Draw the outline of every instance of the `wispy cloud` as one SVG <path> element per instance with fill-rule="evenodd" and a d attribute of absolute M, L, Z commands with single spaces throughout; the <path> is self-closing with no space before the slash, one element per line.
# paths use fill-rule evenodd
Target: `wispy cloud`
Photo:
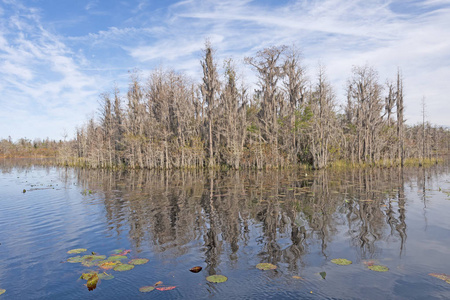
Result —
<path fill-rule="evenodd" d="M 0 102 L 1 107 L 0 118 L 5 117 L 10 121 L 0 121 L 0 138 L 6 134 L 5 125 L 20 128 L 20 124 L 30 124 L 23 118 L 15 120 L 10 115 L 23 116 L 36 122 L 42 114 L 41 123 L 49 126 L 31 132 L 35 136 L 58 136 L 60 131 L 58 120 L 66 120 L 66 128 L 71 129 L 84 121 L 85 115 L 95 111 L 99 93 L 109 90 L 115 80 L 120 87 L 127 88 L 128 69 L 150 70 L 161 65 L 182 71 L 200 80 L 201 70 L 199 62 L 205 39 L 209 38 L 217 51 L 219 66 L 224 58 L 233 57 L 241 71 L 246 74 L 250 85 L 255 77 L 244 63 L 243 58 L 271 45 L 297 45 L 301 49 L 310 78 L 314 78 L 315 69 L 319 60 L 327 67 L 328 76 L 334 84 L 339 99 L 344 99 L 344 87 L 353 65 L 370 64 L 379 70 L 380 81 L 394 77 L 398 66 L 403 70 L 407 107 L 406 116 L 411 124 L 420 120 L 420 98 L 427 96 L 428 115 L 432 123 L 450 125 L 448 118 L 441 108 L 448 106 L 450 64 L 450 1 L 442 0 L 390 0 L 351 1 L 337 0 L 262 1 L 240 0 L 189 0 L 172 3 L 136 0 L 104 4 L 100 1 L 87 1 L 79 7 L 85 14 L 71 15 L 71 19 L 55 18 L 50 21 L 44 19 L 45 7 L 35 8 L 26 6 L 17 1 L 3 0 L 0 10 Z M 108 17 L 99 23 L 94 12 L 100 12 Z M 86 23 L 97 26 L 78 31 Z M 19 137 L 28 131 L 23 129 Z"/>

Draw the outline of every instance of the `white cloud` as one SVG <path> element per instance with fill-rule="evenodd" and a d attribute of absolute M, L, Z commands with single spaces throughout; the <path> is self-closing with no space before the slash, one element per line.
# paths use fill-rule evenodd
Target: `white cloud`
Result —
<path fill-rule="evenodd" d="M 114 79 L 122 88 L 127 86 L 128 71 L 136 67 L 142 70 L 150 70 L 161 65 L 189 74 L 199 81 L 201 76 L 200 59 L 205 39 L 209 37 L 217 51 L 216 56 L 219 68 L 224 58 L 233 57 L 240 70 L 247 75 L 247 81 L 254 81 L 254 74 L 242 63 L 244 56 L 253 56 L 259 50 L 272 45 L 296 45 L 301 48 L 310 79 L 314 77 L 319 59 L 327 68 L 328 76 L 334 85 L 339 99 L 344 99 L 344 87 L 353 65 L 371 64 L 379 71 L 380 82 L 395 76 L 398 66 L 403 70 L 407 107 L 406 116 L 411 124 L 420 120 L 420 100 L 425 94 L 428 104 L 428 115 L 431 123 L 450 124 L 443 108 L 448 106 L 450 62 L 450 1 L 438 0 L 415 1 L 357 0 L 353 1 L 335 0 L 288 1 L 214 0 L 205 1 L 197 0 L 180 1 L 170 6 L 155 8 L 153 3 L 138 0 L 132 3 L 119 4 L 124 8 L 120 21 L 82 35 L 76 33 L 77 24 L 65 24 L 75 31 L 70 37 L 59 34 L 56 27 L 47 28 L 38 10 L 8 1 L 0 10 L 0 74 L 0 105 L 13 114 L 21 112 L 26 116 L 35 116 L 33 109 L 40 109 L 40 114 L 48 116 L 40 123 L 56 128 L 66 112 L 72 112 L 65 127 L 72 128 L 81 124 L 85 116 L 96 109 L 98 94 L 111 89 Z M 90 16 L 94 10 L 112 13 L 102 2 L 90 1 L 84 7 Z M 34 134 L 48 135 L 61 129 L 41 129 Z M 1 128 L 5 126 L 3 119 L 0 124 L 0 137 L 6 134 Z"/>

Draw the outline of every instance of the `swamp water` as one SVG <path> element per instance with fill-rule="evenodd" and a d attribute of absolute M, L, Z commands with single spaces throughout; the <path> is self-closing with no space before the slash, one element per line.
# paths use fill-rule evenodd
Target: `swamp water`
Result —
<path fill-rule="evenodd" d="M 450 285 L 441 274 L 450 274 L 450 168 L 447 164 L 424 168 L 359 170 L 341 172 L 321 171 L 317 172 L 283 171 L 265 172 L 247 171 L 223 173 L 203 171 L 189 172 L 173 171 L 167 172 L 133 171 L 122 173 L 94 170 L 71 169 L 18 164 L 3 160 L 0 164 L 0 288 L 5 290 L 0 299 L 280 299 L 450 299 Z M 113 276 L 99 280 L 95 289 L 89 291 L 81 275 L 90 271 Z M 133 258 L 146 258 L 129 271 L 113 270 L 121 263 L 128 266 Z M 224 283 L 207 282 L 207 277 L 216 274 L 228 277 Z M 338 258 L 349 259 L 353 264 L 339 266 L 331 261 Z M 277 269 L 261 270 L 255 267 L 260 263 L 272 263 Z M 85 248 L 86 252 L 68 254 L 69 249 Z M 386 272 L 373 271 L 378 265 L 388 267 Z M 203 268 L 198 274 L 189 271 L 195 265 Z M 146 285 L 151 292 L 138 291 Z M 103 257 L 87 257 L 93 252 Z M 114 259 L 120 253 L 122 258 Z"/>

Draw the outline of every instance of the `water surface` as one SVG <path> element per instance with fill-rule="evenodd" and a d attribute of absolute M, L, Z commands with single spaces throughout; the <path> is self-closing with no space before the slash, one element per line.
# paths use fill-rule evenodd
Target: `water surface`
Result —
<path fill-rule="evenodd" d="M 7 290 L 0 299 L 181 299 L 450 299 L 450 284 L 428 275 L 432 273 L 450 273 L 450 170 L 447 164 L 427 169 L 421 168 L 358 170 L 343 172 L 321 171 L 307 174 L 303 171 L 280 171 L 266 172 L 246 171 L 226 173 L 202 171 L 185 172 L 181 171 L 156 172 L 150 171 L 115 172 L 38 166 L 3 160 L 0 164 L 0 287 Z M 111 280 L 102 280 L 94 291 L 88 291 L 80 275 L 90 268 L 66 262 L 71 255 L 66 251 L 81 247 L 107 256 L 114 249 L 130 249 L 129 258 L 148 258 L 149 262 L 126 272 L 107 271 L 116 277 Z M 170 291 L 139 292 L 140 287 L 159 282 L 176 288 Z M 213 273 L 228 276 L 228 282 L 218 284 L 208 283 L 205 278 Z M 367 262 L 387 266 L 390 271 L 383 273 L 368 270 Z M 261 271 L 254 267 L 263 261 L 277 265 L 277 270 Z M 337 266 L 330 261 L 335 258 L 345 258 L 354 262 L 348 266 Z M 197 275 L 188 271 L 196 265 L 204 269 Z M 320 272 L 326 272 L 326 279 L 321 278 Z"/>

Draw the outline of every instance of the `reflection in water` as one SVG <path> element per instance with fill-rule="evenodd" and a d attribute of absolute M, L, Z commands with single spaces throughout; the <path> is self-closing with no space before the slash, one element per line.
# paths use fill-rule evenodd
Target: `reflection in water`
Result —
<path fill-rule="evenodd" d="M 209 274 L 219 273 L 221 262 L 226 261 L 233 265 L 238 264 L 240 257 L 245 259 L 253 252 L 258 261 L 272 263 L 277 265 L 285 263 L 292 272 L 296 272 L 305 265 L 305 254 L 315 251 L 328 260 L 330 251 L 328 247 L 332 240 L 342 239 L 342 234 L 350 238 L 351 244 L 360 260 L 380 257 L 383 243 L 397 243 L 400 257 L 406 249 L 407 225 L 406 212 L 408 204 L 405 194 L 405 186 L 415 181 L 423 190 L 424 206 L 426 202 L 427 172 L 446 172 L 446 166 L 430 170 L 420 169 L 370 169 L 345 172 L 319 171 L 312 175 L 289 171 L 260 172 L 252 171 L 225 173 L 213 171 L 146 171 L 132 170 L 126 173 L 118 173 L 105 170 L 77 169 L 77 180 L 84 190 L 96 193 L 103 201 L 110 230 L 119 233 L 128 230 L 128 235 L 138 251 L 147 247 L 167 258 L 172 258 L 187 254 L 194 249 L 200 249 Z M 61 169 L 61 177 L 69 175 Z"/>

